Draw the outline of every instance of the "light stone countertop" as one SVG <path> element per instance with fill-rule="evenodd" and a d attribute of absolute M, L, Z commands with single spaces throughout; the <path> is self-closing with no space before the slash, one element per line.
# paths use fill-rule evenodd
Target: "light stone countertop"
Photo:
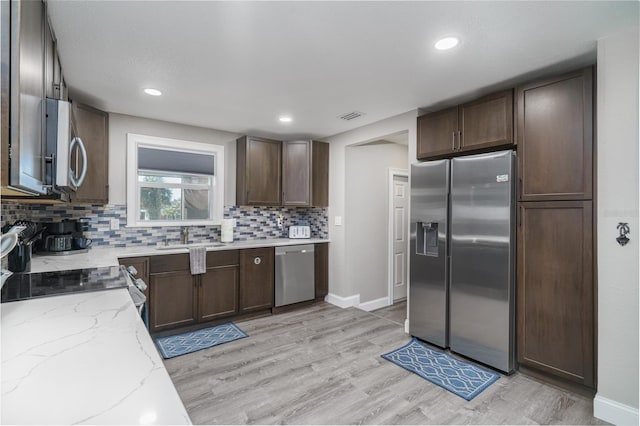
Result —
<path fill-rule="evenodd" d="M 1 354 L 2 370 L 1 390 L 2 394 L 1 424 L 191 424 L 188 414 L 134 305 L 127 289 L 110 290 L 41 298 L 2 304 L 1 320 L 2 342 Z"/>
<path fill-rule="evenodd" d="M 119 258 L 187 253 L 190 251 L 186 248 L 159 249 L 155 246 L 139 246 L 122 248 L 106 247 L 92 247 L 88 252 L 63 256 L 45 255 L 34 254 L 31 261 L 31 272 L 45 272 L 102 267 L 117 266 Z M 293 239 L 284 238 L 280 239 L 266 239 L 239 241 L 218 246 L 207 247 L 207 251 L 216 251 L 255 248 L 310 244 L 331 242 L 329 239 Z"/>

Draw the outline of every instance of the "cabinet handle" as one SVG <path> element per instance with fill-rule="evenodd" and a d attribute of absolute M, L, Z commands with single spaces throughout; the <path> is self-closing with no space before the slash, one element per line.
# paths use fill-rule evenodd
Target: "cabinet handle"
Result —
<path fill-rule="evenodd" d="M 461 131 L 458 131 L 458 148 L 456 149 L 460 150 L 461 148 Z"/>
<path fill-rule="evenodd" d="M 261 263 L 261 258 L 259 257 L 255 257 L 254 260 L 254 264 L 256 265 L 260 265 Z"/>
<path fill-rule="evenodd" d="M 455 135 L 456 131 L 452 132 L 452 150 L 454 151 L 456 150 L 455 139 Z"/>

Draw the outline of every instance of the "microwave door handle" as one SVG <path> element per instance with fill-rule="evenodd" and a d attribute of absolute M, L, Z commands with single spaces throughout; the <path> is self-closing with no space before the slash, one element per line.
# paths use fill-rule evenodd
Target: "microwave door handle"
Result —
<path fill-rule="evenodd" d="M 81 158 L 82 164 L 82 169 L 79 176 L 76 180 L 74 171 L 70 169 L 69 172 L 69 176 L 71 184 L 76 188 L 81 186 L 86 176 L 87 168 L 87 155 L 85 147 L 81 138 L 79 137 L 74 137 L 71 143 L 69 151 L 70 158 L 69 159 L 69 163 L 71 163 L 71 156 L 74 148 L 77 144 Z"/>

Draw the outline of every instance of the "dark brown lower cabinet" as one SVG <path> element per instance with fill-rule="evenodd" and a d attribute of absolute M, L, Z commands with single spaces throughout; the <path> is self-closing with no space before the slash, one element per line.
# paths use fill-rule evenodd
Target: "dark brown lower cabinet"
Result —
<path fill-rule="evenodd" d="M 240 313 L 272 308 L 274 304 L 274 277 L 275 273 L 274 264 L 274 248 L 257 248 L 255 249 L 246 249 L 240 251 L 240 289 L 239 293 L 240 305 Z"/>
<path fill-rule="evenodd" d="M 155 273 L 150 274 L 149 325 L 151 331 L 154 331 L 186 325 L 196 322 L 197 304 L 197 293 L 195 290 L 195 281 L 189 270 L 184 271 Z"/>
<path fill-rule="evenodd" d="M 189 264 L 189 255 L 185 254 L 153 256 L 149 258 L 150 269 L 149 288 L 149 327 L 151 332 L 188 325 L 199 322 L 206 322 L 238 313 L 239 253 L 236 249 L 231 251 L 211 252 L 207 253 L 207 270 L 205 274 L 191 275 Z"/>
<path fill-rule="evenodd" d="M 520 219 L 518 241 L 518 362 L 522 366 L 591 388 L 595 388 L 595 352 L 593 250 L 593 221 L 591 201 L 520 202 Z"/>
<path fill-rule="evenodd" d="M 328 293 L 328 243 L 316 243 L 314 249 L 315 289 L 315 299 L 323 299 Z"/>
<path fill-rule="evenodd" d="M 224 266 L 209 268 L 206 273 L 200 276 L 198 300 L 199 305 L 198 316 L 198 321 L 206 321 L 237 313 L 238 309 L 238 265 Z"/>

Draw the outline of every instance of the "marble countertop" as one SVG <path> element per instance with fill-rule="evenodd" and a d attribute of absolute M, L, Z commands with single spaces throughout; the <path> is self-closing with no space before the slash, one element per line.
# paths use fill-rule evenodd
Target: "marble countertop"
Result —
<path fill-rule="evenodd" d="M 96 247 L 91 249 L 86 253 L 82 253 L 64 256 L 41 255 L 35 254 L 31 261 L 31 272 L 44 272 L 101 267 L 118 266 L 118 258 L 186 253 L 190 251 L 186 248 L 158 249 L 156 245 L 118 248 L 112 247 Z M 217 246 L 207 247 L 207 251 L 218 251 L 240 249 L 308 244 L 329 242 L 329 239 L 293 239 L 284 238 L 280 239 L 269 239 L 238 241 Z"/>
<path fill-rule="evenodd" d="M 2 304 L 1 321 L 2 402 L 1 424 L 191 424 L 190 420 L 158 353 L 126 289 L 107 290 L 6 303 Z"/>

